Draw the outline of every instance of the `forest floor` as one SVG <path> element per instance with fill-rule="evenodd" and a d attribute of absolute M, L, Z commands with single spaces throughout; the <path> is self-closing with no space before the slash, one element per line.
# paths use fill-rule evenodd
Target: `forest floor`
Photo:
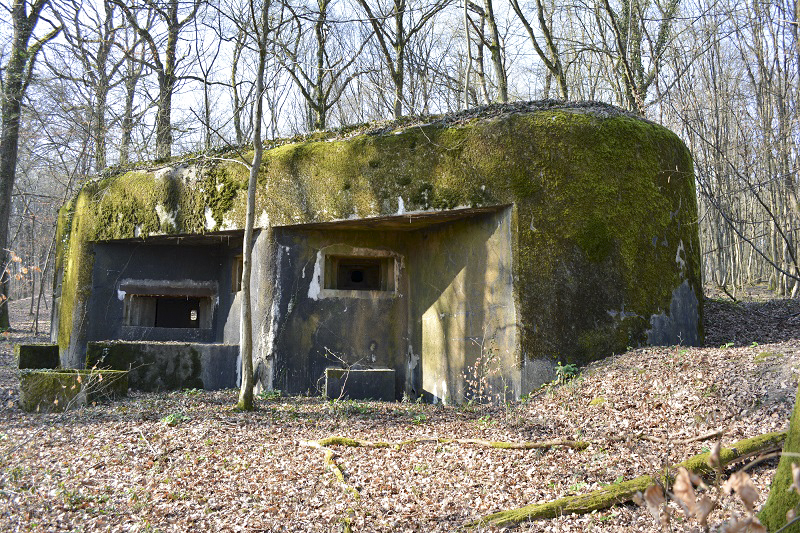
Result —
<path fill-rule="evenodd" d="M 759 298 L 738 303 L 707 299 L 705 326 L 707 347 L 639 348 L 591 365 L 566 384 L 549 386 L 527 400 L 496 407 L 341 401 L 331 402 L 315 397 L 261 397 L 254 413 L 235 412 L 236 391 L 151 393 L 131 392 L 127 399 L 59 414 L 26 414 L 17 407 L 18 383 L 11 344 L 33 340 L 25 300 L 13 306 L 15 329 L 0 342 L 0 525 L 1 531 L 452 531 L 492 512 L 589 492 L 607 484 L 656 472 L 711 447 L 712 441 L 680 442 L 719 429 L 724 430 L 723 445 L 787 427 L 800 369 L 800 300 L 767 300 L 762 292 Z M 358 492 L 345 490 L 326 466 L 323 451 L 304 446 L 300 442 L 336 435 L 391 443 L 420 437 L 514 441 L 581 439 L 592 443 L 583 452 L 561 447 L 539 450 L 493 449 L 473 444 L 425 442 L 396 448 L 333 447 L 346 484 Z M 593 531 L 656 531 L 656 524 L 647 511 L 629 503 L 587 515 L 566 516 L 522 524 L 516 531 L 576 532 Z M 777 461 L 771 459 L 750 471 L 763 505 Z M 716 525 L 741 508 L 732 498 L 709 521 Z M 683 522 L 676 530 L 701 530 L 693 522 Z"/>

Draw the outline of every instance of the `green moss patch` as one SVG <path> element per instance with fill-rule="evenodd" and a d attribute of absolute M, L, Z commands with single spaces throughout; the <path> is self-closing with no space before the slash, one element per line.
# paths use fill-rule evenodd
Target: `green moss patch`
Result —
<path fill-rule="evenodd" d="M 772 358 L 780 358 L 785 356 L 785 354 L 769 351 L 765 351 L 757 354 L 752 360 L 756 363 L 760 363 Z"/>
<path fill-rule="evenodd" d="M 23 370 L 20 375 L 20 407 L 27 412 L 58 412 L 74 408 L 80 408 L 97 401 L 110 400 L 126 396 L 128 388 L 128 372 L 108 370 Z"/>

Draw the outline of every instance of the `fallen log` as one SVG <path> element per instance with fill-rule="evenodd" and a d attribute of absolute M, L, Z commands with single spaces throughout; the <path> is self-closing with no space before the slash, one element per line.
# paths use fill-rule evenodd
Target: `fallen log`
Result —
<path fill-rule="evenodd" d="M 494 513 L 466 525 L 467 529 L 491 525 L 500 527 L 518 524 L 525 521 L 554 518 L 566 514 L 583 514 L 608 508 L 614 505 L 630 501 L 637 492 L 642 492 L 656 481 L 651 475 L 644 475 L 631 480 L 613 484 L 584 495 L 571 496 L 540 504 L 533 504 L 523 507 Z M 738 441 L 728 448 L 721 448 L 719 456 L 722 469 L 728 465 L 752 456 L 780 449 L 788 433 L 784 430 Z M 713 469 L 708 462 L 710 451 L 693 456 L 672 468 L 677 468 L 681 466 L 692 472 L 702 475 L 712 473 Z"/>

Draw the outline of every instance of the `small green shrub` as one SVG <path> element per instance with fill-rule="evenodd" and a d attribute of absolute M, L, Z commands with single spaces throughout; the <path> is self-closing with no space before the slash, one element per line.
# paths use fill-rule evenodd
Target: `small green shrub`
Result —
<path fill-rule="evenodd" d="M 272 401 L 280 399 L 282 396 L 282 390 L 265 390 L 257 395 L 257 398 L 264 401 Z"/>
<path fill-rule="evenodd" d="M 174 427 L 179 425 L 184 422 L 190 420 L 190 417 L 180 412 L 176 412 L 168 415 L 161 420 L 164 424 L 170 427 Z"/>
<path fill-rule="evenodd" d="M 578 369 L 577 365 L 569 363 L 562 365 L 563 364 L 559 361 L 556 368 L 556 380 L 555 380 L 557 384 L 565 384 L 575 378 L 578 374 Z"/>

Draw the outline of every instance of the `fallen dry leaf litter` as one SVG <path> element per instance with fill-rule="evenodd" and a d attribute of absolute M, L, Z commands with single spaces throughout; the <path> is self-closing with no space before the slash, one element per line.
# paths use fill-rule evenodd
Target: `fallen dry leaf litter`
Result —
<path fill-rule="evenodd" d="M 477 406 L 447 407 L 412 403 L 332 402 L 302 397 L 259 399 L 256 413 L 233 412 L 237 391 L 184 391 L 157 394 L 132 392 L 126 400 L 61 414 L 25 414 L 15 406 L 19 388 L 10 344 L 30 341 L 23 301 L 17 309 L 17 327 L 0 346 L 0 531 L 345 531 L 451 531 L 492 512 L 591 491 L 604 485 L 658 471 L 712 446 L 712 440 L 684 441 L 723 428 L 726 443 L 786 428 L 794 399 L 800 356 L 800 301 L 772 300 L 736 304 L 711 300 L 706 307 L 707 348 L 639 348 L 592 365 L 567 384 L 546 389 L 525 402 L 498 407 Z M 562 447 L 540 450 L 505 450 L 461 443 L 424 442 L 398 448 L 331 447 L 346 483 L 358 493 L 347 492 L 325 464 L 323 451 L 299 444 L 334 435 L 391 443 L 416 438 L 480 439 L 494 441 L 586 440 L 592 443 L 583 451 Z M 517 531 L 655 531 L 657 526 L 647 510 L 631 504 L 584 516 L 567 516 L 520 525 Z M 751 471 L 755 488 L 761 494 L 754 506 L 763 505 L 777 461 L 772 459 Z M 729 499 L 724 510 L 713 511 L 708 523 L 719 524 L 733 512 L 744 513 L 740 502 Z M 677 530 L 700 530 L 696 523 L 683 522 Z"/>

